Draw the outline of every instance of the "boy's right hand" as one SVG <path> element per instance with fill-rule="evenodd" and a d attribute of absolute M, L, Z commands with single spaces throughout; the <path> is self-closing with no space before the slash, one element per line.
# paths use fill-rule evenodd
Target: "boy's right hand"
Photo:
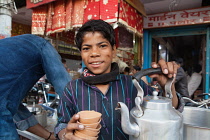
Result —
<path fill-rule="evenodd" d="M 70 121 L 69 121 L 67 126 L 64 132 L 65 132 L 65 135 L 63 135 L 62 140 L 86 140 L 81 138 L 75 136 L 74 133 L 75 130 L 82 130 L 84 129 L 84 125 L 82 125 L 76 122 L 79 120 L 79 114 L 75 114 Z"/>

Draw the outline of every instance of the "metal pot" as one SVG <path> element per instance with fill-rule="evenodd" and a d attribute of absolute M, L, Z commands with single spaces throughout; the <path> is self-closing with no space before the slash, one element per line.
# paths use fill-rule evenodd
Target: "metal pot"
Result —
<path fill-rule="evenodd" d="M 172 100 L 171 102 L 172 95 L 171 90 L 171 86 L 173 82 L 173 79 L 168 80 L 165 87 L 165 91 L 168 93 L 170 98 L 160 96 L 157 96 L 157 92 L 154 92 L 153 96 L 151 96 L 143 97 L 144 93 L 137 80 L 133 79 L 133 82 L 138 91 L 138 95 L 135 99 L 135 104 L 137 106 L 133 108 L 130 112 L 125 104 L 121 102 L 118 102 L 118 105 L 116 109 L 120 110 L 121 112 L 121 122 L 122 128 L 125 133 L 129 135 L 129 140 L 182 140 L 183 138 L 183 118 L 182 114 L 175 110 L 172 106 Z M 158 73 L 162 72 L 161 69 L 149 69 L 141 71 L 136 76 L 137 79 L 139 79 L 145 75 L 149 75 L 154 73 Z"/>
<path fill-rule="evenodd" d="M 27 106 L 27 107 L 29 110 L 29 111 L 34 113 L 35 115 L 35 117 L 41 126 L 42 125 L 44 127 L 48 126 L 47 125 L 47 114 L 46 110 L 43 109 L 42 106 L 38 105 L 33 104 L 35 105 L 31 106 Z"/>
<path fill-rule="evenodd" d="M 210 110 L 208 109 L 195 107 L 191 107 L 185 106 L 184 109 L 183 113 L 184 121 L 183 120 L 184 126 L 184 140 L 209 140 L 210 138 Z"/>
<path fill-rule="evenodd" d="M 35 115 L 35 117 L 41 126 L 42 125 L 44 127 L 48 126 L 47 125 L 47 113 L 44 109 L 41 113 Z"/>

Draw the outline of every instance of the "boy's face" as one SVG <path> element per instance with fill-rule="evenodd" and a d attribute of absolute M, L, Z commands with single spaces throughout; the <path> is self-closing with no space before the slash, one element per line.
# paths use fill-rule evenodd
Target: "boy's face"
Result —
<path fill-rule="evenodd" d="M 88 69 L 95 74 L 100 74 L 109 73 L 111 69 L 111 67 L 112 59 L 115 57 L 116 53 L 116 49 L 115 45 L 112 49 L 112 47 L 108 40 L 103 37 L 101 33 L 97 32 L 89 32 L 84 35 L 83 42 L 81 48 L 81 56 L 83 61 Z"/>

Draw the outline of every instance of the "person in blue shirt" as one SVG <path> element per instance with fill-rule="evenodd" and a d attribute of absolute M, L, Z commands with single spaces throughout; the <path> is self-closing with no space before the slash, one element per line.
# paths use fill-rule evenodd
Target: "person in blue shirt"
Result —
<path fill-rule="evenodd" d="M 135 105 L 134 100 L 137 95 L 137 90 L 132 81 L 132 76 L 128 75 L 120 74 L 117 63 L 111 63 L 116 54 L 115 37 L 114 31 L 111 25 L 102 20 L 90 20 L 83 25 L 77 32 L 75 41 L 77 46 L 81 51 L 81 56 L 86 68 L 84 68 L 83 74 L 80 79 L 73 80 L 68 83 L 62 96 L 58 108 L 58 122 L 55 128 L 55 133 L 58 138 L 64 140 L 84 140 L 74 135 L 75 130 L 84 130 L 84 125 L 77 123 L 79 117 L 78 112 L 84 110 L 94 110 L 102 114 L 100 132 L 98 136 L 98 140 L 127 140 L 129 136 L 123 133 L 121 126 L 121 116 L 119 112 L 115 110 L 118 102 L 124 102 L 130 110 Z M 153 63 L 152 67 L 156 68 L 160 66 L 164 74 L 156 74 L 151 77 L 156 77 L 161 86 L 165 85 L 168 78 L 176 77 L 177 65 L 173 62 L 165 62 L 164 60 L 160 60 L 157 64 Z M 175 108 L 180 110 L 184 107 L 179 101 L 181 97 L 177 95 L 174 86 L 172 86 L 172 95 L 173 93 L 172 103 Z M 141 79 L 140 84 L 144 91 L 144 95 L 151 95 L 154 89 L 145 84 Z"/>
<path fill-rule="evenodd" d="M 0 100 L 1 98 L 0 107 L 0 140 L 18 140 L 19 138 L 16 128 L 23 130 L 29 130 L 34 133 L 39 135 L 46 139 L 50 139 L 54 136 L 39 124 L 35 118 L 32 113 L 30 113 L 26 107 L 21 104 L 22 100 L 26 97 L 28 92 L 40 78 L 46 74 L 48 80 L 54 87 L 57 94 L 61 95 L 63 91 L 65 86 L 71 79 L 68 73 L 62 64 L 60 56 L 53 46 L 46 40 L 40 37 L 34 35 L 26 34 L 13 37 L 6 38 L 0 40 Z"/>

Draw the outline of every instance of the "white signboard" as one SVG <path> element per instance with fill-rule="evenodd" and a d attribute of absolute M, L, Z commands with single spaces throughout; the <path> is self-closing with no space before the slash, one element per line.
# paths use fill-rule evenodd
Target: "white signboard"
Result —
<path fill-rule="evenodd" d="M 205 7 L 203 8 L 195 9 L 179 11 L 166 13 L 162 13 L 153 15 L 149 15 L 146 17 L 144 17 L 144 29 L 151 28 L 172 27 L 170 26 L 181 26 L 186 25 L 197 24 L 210 23 L 210 7 Z"/>

